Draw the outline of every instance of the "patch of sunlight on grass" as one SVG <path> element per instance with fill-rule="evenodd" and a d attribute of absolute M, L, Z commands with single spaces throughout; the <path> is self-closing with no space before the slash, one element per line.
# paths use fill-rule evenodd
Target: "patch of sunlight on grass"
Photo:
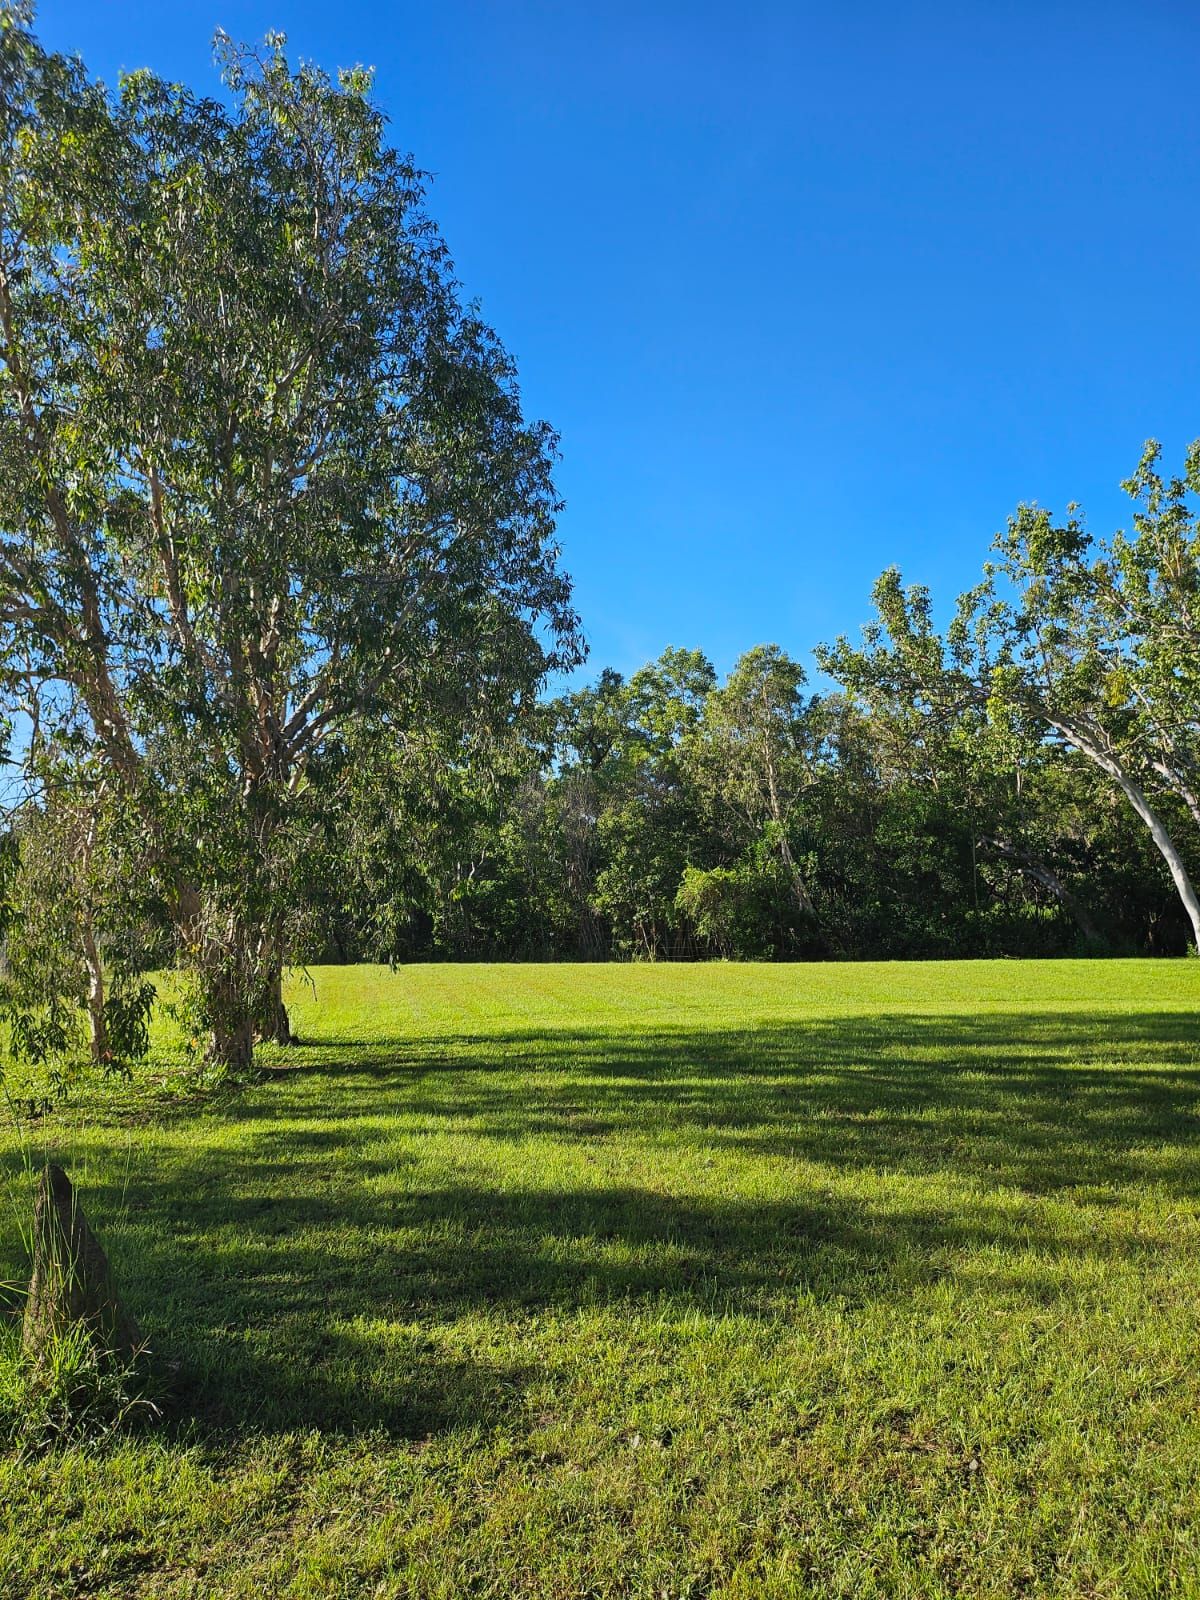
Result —
<path fill-rule="evenodd" d="M 0 1209 L 0 1281 L 21 1280 L 26 1167 L 51 1154 L 70 1168 L 130 1303 L 160 1354 L 180 1364 L 165 1426 L 95 1447 L 0 1455 L 0 1591 L 12 1595 L 417 1596 L 1185 1596 L 1200 1593 L 1200 1289 L 1200 964 L 1078 961 L 766 966 L 455 966 L 319 969 L 290 988 L 301 1046 L 269 1056 L 266 1077 L 236 1099 L 189 1100 L 161 1062 L 121 1093 L 84 1099 L 2 1148 L 12 1206 Z"/>

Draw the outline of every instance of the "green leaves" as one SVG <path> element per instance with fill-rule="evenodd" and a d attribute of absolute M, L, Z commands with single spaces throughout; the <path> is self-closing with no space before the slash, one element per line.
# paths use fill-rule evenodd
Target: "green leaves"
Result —
<path fill-rule="evenodd" d="M 1159 472 L 1159 447 L 1151 440 L 1125 489 L 1135 498 L 1134 532 L 1095 546 L 1072 505 L 1061 523 L 1037 505 L 1021 505 L 996 540 L 981 583 L 961 597 L 943 646 L 932 625 L 929 597 L 922 589 L 905 590 L 895 569 L 883 574 L 873 593 L 880 621 L 869 629 L 859 651 L 842 639 L 818 652 L 822 665 L 871 705 L 902 703 L 932 719 L 971 705 L 983 711 L 1015 766 L 1031 740 L 1053 739 L 1076 749 L 1111 781 L 1150 831 L 1200 940 L 1200 906 L 1173 834 L 1200 825 L 1200 532 L 1188 495 L 1200 482 L 1200 448 L 1189 450 L 1183 476 L 1165 482 Z"/>
<path fill-rule="evenodd" d="M 44 52 L 23 25 L 2 41 L 8 94 L 0 128 L 0 666 L 12 703 L 63 754 L 79 736 L 144 828 L 144 868 L 174 925 L 181 954 L 208 975 L 215 1010 L 250 1006 L 282 954 L 306 835 L 319 828 L 318 798 L 335 807 L 341 796 L 306 781 L 324 745 L 366 726 L 468 737 L 501 729 L 551 669 L 575 665 L 583 647 L 554 538 L 553 431 L 522 416 L 511 358 L 474 311 L 461 305 L 446 248 L 425 210 L 421 174 L 388 146 L 361 67 L 337 76 L 289 63 L 282 34 L 253 51 L 218 36 L 217 53 L 233 102 L 224 105 L 140 71 L 125 75 L 114 99 L 75 64 Z M 388 761 L 379 740 L 358 740 L 384 780 Z M 47 744 L 23 752 L 31 778 Z"/>

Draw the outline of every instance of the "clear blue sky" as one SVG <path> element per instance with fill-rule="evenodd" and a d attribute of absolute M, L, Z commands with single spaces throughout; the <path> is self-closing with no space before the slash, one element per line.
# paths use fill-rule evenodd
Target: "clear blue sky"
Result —
<path fill-rule="evenodd" d="M 723 671 L 750 644 L 773 640 L 805 658 L 812 643 L 865 621 L 872 579 L 893 561 L 947 598 L 975 579 L 989 538 L 1018 500 L 1082 501 L 1097 532 L 1125 519 L 1118 486 L 1149 434 L 1162 438 L 1173 464 L 1199 428 L 1200 13 L 1193 0 L 927 4 L 570 0 L 41 0 L 39 30 L 50 45 L 78 50 L 103 77 L 141 64 L 214 91 L 210 38 L 216 25 L 243 39 L 284 28 L 294 51 L 328 66 L 372 63 L 396 142 L 436 175 L 430 200 L 465 284 L 518 360 L 526 406 L 562 432 L 563 544 L 593 651 L 588 674 L 607 663 L 628 671 L 670 644 L 702 647 Z"/>

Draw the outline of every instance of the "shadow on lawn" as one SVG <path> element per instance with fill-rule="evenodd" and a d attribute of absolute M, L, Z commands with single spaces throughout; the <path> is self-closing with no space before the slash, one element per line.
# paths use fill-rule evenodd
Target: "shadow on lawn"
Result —
<path fill-rule="evenodd" d="M 521 1404 L 528 1373 L 516 1364 L 446 1356 L 461 1346 L 438 1337 L 466 1313 L 496 1305 L 509 1315 L 635 1301 L 779 1316 L 806 1296 L 854 1305 L 875 1297 L 908 1295 L 945 1275 L 969 1290 L 972 1273 L 1025 1298 L 1054 1299 L 1068 1267 L 1086 1257 L 1133 1261 L 1162 1250 L 1113 1217 L 1100 1233 L 1086 1211 L 1047 1218 L 1036 1197 L 1060 1195 L 1120 1207 L 1122 1190 L 1152 1183 L 1185 1203 L 1200 1198 L 1200 1027 L 1192 1014 L 904 1016 L 764 1024 L 738 1031 L 541 1032 L 389 1044 L 305 1046 L 271 1087 L 226 1114 L 244 1130 L 233 1146 L 179 1144 L 172 1163 L 132 1182 L 126 1195 L 129 1296 L 174 1347 L 190 1352 L 187 1403 L 219 1426 L 315 1427 L 418 1435 L 456 1426 L 481 1427 Z M 540 1188 L 526 1156 L 511 1187 L 423 1163 L 413 1132 L 464 1129 L 489 1142 L 542 1138 L 565 1145 L 573 1177 Z M 694 1183 L 658 1186 L 621 1179 L 621 1161 L 634 1137 L 644 1175 L 647 1148 L 687 1152 Z M 955 1180 L 915 1206 L 912 1189 L 881 1186 L 870 1200 L 843 1192 L 851 1168 Z M 769 1157 L 769 1199 L 738 1194 L 725 1155 Z"/>
<path fill-rule="evenodd" d="M 1154 1181 L 1185 1197 L 1200 1196 L 1200 1013 L 1030 1015 L 1019 1013 L 979 1016 L 903 1015 L 763 1023 L 742 1030 L 656 1029 L 632 1036 L 594 1029 L 444 1036 L 427 1042 L 312 1044 L 300 1047 L 281 1070 L 322 1086 L 299 1111 L 324 1122 L 345 1117 L 347 1137 L 372 1142 L 371 1120 L 396 1116 L 462 1124 L 490 1137 L 582 1139 L 640 1132 L 843 1167 L 869 1166 L 910 1173 L 949 1172 L 1034 1193 L 1079 1186 Z M 277 1109 L 268 1103 L 257 1114 L 271 1118 Z"/>

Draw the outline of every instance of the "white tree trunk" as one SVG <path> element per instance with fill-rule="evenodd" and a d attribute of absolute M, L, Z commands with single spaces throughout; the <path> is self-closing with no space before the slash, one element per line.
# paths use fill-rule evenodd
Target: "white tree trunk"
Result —
<path fill-rule="evenodd" d="M 1193 947 L 1200 953 L 1200 903 L 1184 863 L 1166 825 L 1154 810 L 1141 787 L 1135 782 L 1115 755 L 1104 749 L 1077 726 L 1047 716 L 1047 720 L 1053 728 L 1110 776 L 1120 789 L 1133 809 L 1147 827 L 1154 843 L 1167 865 L 1191 926 Z"/>
<path fill-rule="evenodd" d="M 90 1051 L 93 1062 L 98 1063 L 102 1061 L 107 1049 L 107 1041 L 104 1008 L 105 995 L 103 969 L 89 918 L 84 925 L 84 948 L 88 977 L 87 1000 L 90 1034 Z"/>

